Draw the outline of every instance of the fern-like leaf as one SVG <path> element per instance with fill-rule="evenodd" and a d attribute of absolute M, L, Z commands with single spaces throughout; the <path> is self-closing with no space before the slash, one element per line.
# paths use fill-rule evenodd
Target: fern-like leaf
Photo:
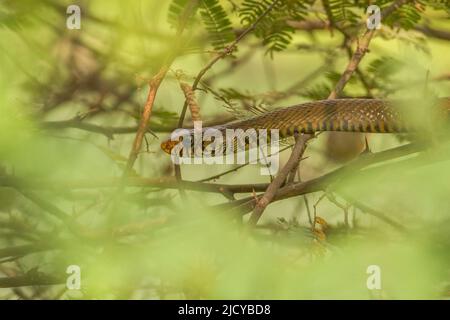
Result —
<path fill-rule="evenodd" d="M 386 96 L 392 92 L 393 84 L 395 83 L 392 79 L 404 66 L 401 61 L 392 57 L 381 57 L 370 62 L 366 70 L 367 79 L 371 84 L 373 88 L 378 90 L 380 96 Z"/>
<path fill-rule="evenodd" d="M 292 34 L 296 31 L 291 27 L 285 21 L 294 20 L 303 20 L 314 1 L 312 0 L 279 0 L 273 8 L 256 26 L 255 35 L 263 40 L 263 44 L 268 48 L 266 52 L 273 56 L 273 53 L 285 50 L 292 41 Z M 252 24 L 264 14 L 273 3 L 273 1 L 267 0 L 258 1 L 254 0 L 244 0 L 239 11 L 239 15 L 242 23 L 246 28 Z"/>
<path fill-rule="evenodd" d="M 168 21 L 171 26 L 178 30 L 189 24 L 191 20 L 190 18 L 194 15 L 199 5 L 199 0 L 172 0 L 172 1 L 169 7 L 168 17 Z"/>
<path fill-rule="evenodd" d="M 207 30 L 212 44 L 214 49 L 218 50 L 222 49 L 229 43 L 234 40 L 234 34 L 232 26 L 227 14 L 225 10 L 219 2 L 218 0 L 201 0 L 201 8 L 200 12 L 202 20 Z"/>
<path fill-rule="evenodd" d="M 335 25 L 339 24 L 342 27 L 355 26 L 360 20 L 360 16 L 354 12 L 355 6 L 354 2 L 349 0 L 323 0 L 322 2 L 331 24 Z"/>
<path fill-rule="evenodd" d="M 331 85 L 330 85 L 326 83 L 320 83 L 315 85 L 314 85 L 302 91 L 301 96 L 313 100 L 319 100 L 324 99 L 324 97 L 328 96 L 332 89 Z"/>

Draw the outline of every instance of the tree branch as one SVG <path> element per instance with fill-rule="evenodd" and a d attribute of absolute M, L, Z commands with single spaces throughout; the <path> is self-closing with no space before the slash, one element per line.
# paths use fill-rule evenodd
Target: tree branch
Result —
<path fill-rule="evenodd" d="M 59 129 L 73 128 L 95 133 L 103 134 L 105 136 L 109 139 L 114 139 L 114 134 L 129 134 L 134 133 L 138 130 L 138 126 L 120 127 L 102 126 L 90 123 L 83 122 L 75 119 L 70 120 L 56 121 L 45 121 L 39 124 L 44 129 L 52 130 Z M 173 131 L 174 127 L 172 126 L 168 126 L 153 124 L 151 128 L 147 128 L 147 132 L 169 132 Z"/>
<path fill-rule="evenodd" d="M 138 128 L 128 159 L 123 175 L 125 178 L 129 173 L 133 167 L 141 148 L 144 136 L 148 129 L 148 125 L 151 115 L 157 91 L 161 83 L 169 68 L 170 63 L 166 63 L 152 79 L 149 84 L 149 90 L 146 102 Z"/>
<path fill-rule="evenodd" d="M 297 166 L 306 148 L 306 142 L 314 136 L 311 135 L 304 135 L 300 136 L 296 136 L 296 142 L 292 152 L 289 159 L 284 167 L 280 171 L 274 179 L 269 185 L 266 190 L 263 196 L 258 199 L 254 208 L 251 216 L 248 222 L 250 226 L 255 226 L 257 223 L 268 204 L 272 201 L 275 195 L 280 188 L 285 182 L 286 178 L 293 168 Z"/>
<path fill-rule="evenodd" d="M 438 39 L 450 41 L 450 32 L 444 30 L 440 30 L 432 28 L 426 25 L 421 25 L 423 26 L 416 26 L 414 29 L 428 36 Z"/>
<path fill-rule="evenodd" d="M 335 182 L 344 176 L 351 173 L 353 175 L 365 167 L 381 162 L 386 161 L 405 156 L 424 150 L 426 146 L 420 143 L 412 143 L 376 153 L 369 153 L 363 154 L 358 158 L 348 164 L 333 171 L 316 178 L 310 180 L 289 185 L 283 187 L 278 190 L 275 195 L 272 202 L 319 191 L 324 191 L 331 184 Z M 228 209 L 238 213 L 245 214 L 251 211 L 255 206 L 256 202 L 261 196 L 255 197 L 252 196 L 222 204 L 214 206 L 215 209 Z"/>
<path fill-rule="evenodd" d="M 10 277 L 4 277 L 0 278 L 0 288 L 8 288 L 28 286 L 44 286 L 51 285 L 64 284 L 66 280 L 62 277 L 56 277 L 37 272 L 34 274 L 28 274 L 20 276 Z"/>

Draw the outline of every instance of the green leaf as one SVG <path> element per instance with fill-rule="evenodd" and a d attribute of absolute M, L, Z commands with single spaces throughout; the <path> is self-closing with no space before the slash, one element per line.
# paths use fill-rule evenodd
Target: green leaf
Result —
<path fill-rule="evenodd" d="M 310 0 L 305 1 L 295 0 L 283 0 L 278 2 L 272 9 L 256 26 L 255 35 L 263 40 L 263 44 L 267 47 L 267 52 L 272 58 L 275 51 L 278 52 L 285 50 L 292 41 L 292 36 L 295 31 L 292 27 L 287 24 L 286 21 L 293 20 L 299 21 L 305 18 L 314 1 Z M 273 1 L 265 0 L 260 1 L 250 0 L 244 0 L 239 11 L 239 16 L 244 27 L 248 27 L 255 23 L 268 9 L 273 3 Z"/>
<path fill-rule="evenodd" d="M 412 3 L 405 4 L 398 8 L 387 17 L 384 19 L 382 19 L 382 23 L 387 25 L 392 28 L 394 27 L 401 28 L 407 30 L 412 29 L 421 19 L 421 15 L 419 10 L 420 6 L 419 5 L 424 5 L 424 1 L 416 1 Z M 393 1 L 382 0 L 377 3 L 382 10 L 391 5 Z M 415 6 L 416 3 L 418 6 Z"/>
<path fill-rule="evenodd" d="M 355 6 L 354 2 L 349 0 L 329 0 L 327 1 L 323 1 L 323 4 L 332 25 L 335 24 L 340 24 L 342 28 L 342 26 L 353 26 L 358 24 L 361 19 L 359 15 L 354 12 Z"/>
<path fill-rule="evenodd" d="M 226 12 L 218 0 L 202 0 L 200 14 L 214 49 L 219 50 L 224 48 L 228 44 L 233 41 L 235 37 L 231 23 Z"/>
<path fill-rule="evenodd" d="M 332 89 L 331 86 L 325 83 L 320 83 L 304 90 L 301 95 L 312 100 L 321 100 L 328 96 Z"/>
<path fill-rule="evenodd" d="M 169 7 L 168 20 L 169 24 L 174 28 L 179 29 L 183 27 L 188 25 L 191 21 L 191 17 L 195 14 L 198 8 L 199 4 L 199 0 L 172 0 L 172 1 Z"/>

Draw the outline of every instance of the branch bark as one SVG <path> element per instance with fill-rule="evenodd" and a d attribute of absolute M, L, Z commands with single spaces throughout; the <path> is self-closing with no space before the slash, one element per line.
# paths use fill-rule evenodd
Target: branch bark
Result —
<path fill-rule="evenodd" d="M 138 126 L 120 127 L 102 126 L 91 123 L 88 123 L 76 120 L 65 120 L 61 121 L 45 121 L 40 124 L 43 129 L 51 130 L 73 128 L 83 130 L 89 132 L 101 134 L 110 139 L 114 139 L 114 135 L 119 134 L 127 134 L 136 133 L 139 127 Z M 152 125 L 152 127 L 147 129 L 148 132 L 170 132 L 174 130 L 174 126 Z"/>
<path fill-rule="evenodd" d="M 333 183 L 337 181 L 344 176 L 351 173 L 353 175 L 366 167 L 378 163 L 413 154 L 425 150 L 426 146 L 420 143 L 412 143 L 376 153 L 369 153 L 363 154 L 358 158 L 346 165 L 326 174 L 314 179 L 285 186 L 281 188 L 276 192 L 272 202 L 286 199 L 292 197 L 325 190 Z M 242 199 L 214 206 L 215 209 L 229 209 L 236 213 L 245 214 L 253 210 L 257 201 L 261 196 L 255 197 L 251 196 Z"/>
<path fill-rule="evenodd" d="M 73 180 L 68 181 L 49 179 L 21 179 L 17 177 L 9 176 L 2 176 L 0 179 L 0 187 L 7 187 L 18 188 L 23 191 L 29 189 L 52 190 L 78 189 L 113 188 L 122 179 L 118 178 L 90 179 Z M 376 153 L 364 154 L 349 164 L 342 167 L 313 180 L 326 180 L 332 177 L 359 170 L 367 166 L 396 158 L 405 156 L 425 150 L 425 145 L 417 143 L 411 143 L 402 146 Z M 265 191 L 269 185 L 268 183 L 253 184 L 227 184 L 209 183 L 197 181 L 189 181 L 183 180 L 182 183 L 184 188 L 195 191 L 199 191 L 220 193 L 224 191 L 235 193 L 248 193 Z M 123 181 L 125 186 L 134 187 L 144 187 L 165 189 L 174 189 L 178 188 L 178 182 L 173 177 L 167 178 L 155 178 L 157 179 L 134 177 L 129 177 Z M 305 186 L 312 185 L 316 185 L 316 182 L 310 183 L 308 181 L 292 185 L 297 190 L 312 190 Z M 231 208 L 244 201 L 241 199 L 226 204 L 225 207 Z M 246 202 L 254 197 L 244 199 Z M 57 213 L 61 216 L 61 211 Z"/>
<path fill-rule="evenodd" d="M 159 71 L 152 79 L 149 84 L 149 90 L 146 102 L 134 141 L 131 149 L 123 176 L 126 177 L 132 169 L 139 153 L 143 142 L 144 136 L 148 128 L 148 124 L 151 116 L 153 107 L 158 89 L 161 83 L 169 68 L 170 63 L 163 66 Z"/>
<path fill-rule="evenodd" d="M 279 173 L 269 185 L 266 190 L 264 194 L 261 198 L 257 200 L 255 207 L 251 216 L 248 222 L 250 226 L 255 226 L 263 213 L 268 204 L 272 201 L 275 195 L 280 188 L 285 182 L 288 175 L 298 164 L 306 148 L 306 142 L 314 136 L 311 135 L 304 135 L 300 136 L 297 136 L 295 145 L 289 159 L 286 164 Z"/>

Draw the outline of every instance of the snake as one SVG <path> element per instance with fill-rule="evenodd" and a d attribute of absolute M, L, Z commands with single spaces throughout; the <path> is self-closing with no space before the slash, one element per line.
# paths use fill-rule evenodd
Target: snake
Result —
<path fill-rule="evenodd" d="M 254 117 L 211 127 L 225 133 L 227 129 L 278 129 L 281 139 L 301 133 L 306 134 L 313 134 L 317 132 L 328 131 L 371 133 L 401 133 L 413 131 L 421 126 L 421 122 L 430 127 L 440 119 L 450 117 L 450 97 L 436 99 L 433 103 L 437 112 L 431 112 L 427 109 L 419 110 L 420 118 L 413 121 L 410 115 L 415 114 L 417 109 L 418 101 L 401 102 L 382 99 L 336 99 L 322 100 L 303 103 L 288 107 L 273 110 Z M 161 143 L 162 150 L 169 154 L 178 142 L 167 139 Z M 193 134 L 193 128 L 189 131 Z"/>

